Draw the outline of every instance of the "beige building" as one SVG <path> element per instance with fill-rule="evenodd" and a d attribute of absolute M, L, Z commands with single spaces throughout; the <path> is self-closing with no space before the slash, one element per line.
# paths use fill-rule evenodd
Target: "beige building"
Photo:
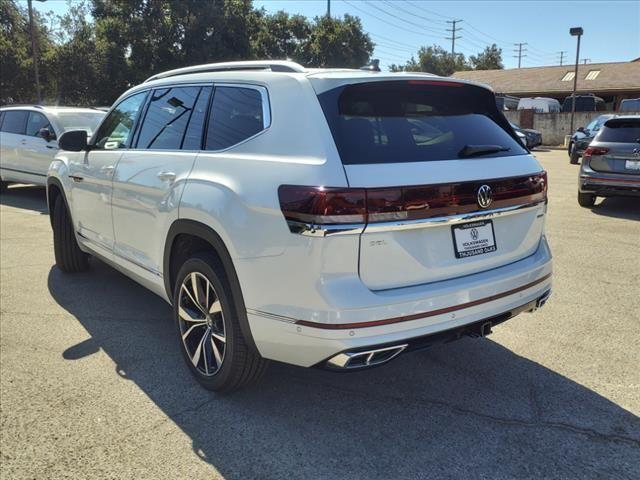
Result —
<path fill-rule="evenodd" d="M 455 72 L 452 76 L 459 78 L 487 84 L 498 94 L 504 94 L 522 98 L 527 97 L 548 97 L 558 99 L 561 104 L 566 97 L 572 93 L 574 80 L 574 65 L 536 67 L 501 70 L 483 70 Z M 640 98 L 640 58 L 629 62 L 581 64 L 578 68 L 577 93 L 592 93 L 604 99 L 607 104 L 607 110 L 617 110 L 621 100 L 625 98 Z"/>

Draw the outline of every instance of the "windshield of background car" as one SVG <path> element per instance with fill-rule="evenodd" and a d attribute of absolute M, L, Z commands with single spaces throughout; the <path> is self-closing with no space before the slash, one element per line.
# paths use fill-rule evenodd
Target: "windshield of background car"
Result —
<path fill-rule="evenodd" d="M 509 123 L 497 109 L 493 93 L 481 87 L 453 82 L 429 80 L 405 80 L 354 84 L 330 90 L 318 96 L 340 154 L 343 164 L 372 164 L 432 161 L 462 158 L 461 151 L 468 145 L 484 145 L 499 146 L 505 150 L 489 154 L 494 157 L 521 155 L 528 153 L 513 135 Z"/>
<path fill-rule="evenodd" d="M 636 143 L 640 144 L 640 118 L 636 119 L 617 119 L 608 121 L 600 131 L 595 140 L 599 142 L 632 143 Z"/>
<path fill-rule="evenodd" d="M 86 130 L 90 136 L 93 133 L 104 117 L 106 113 L 104 112 L 61 112 L 56 114 L 58 122 L 64 131 L 79 130 Z"/>

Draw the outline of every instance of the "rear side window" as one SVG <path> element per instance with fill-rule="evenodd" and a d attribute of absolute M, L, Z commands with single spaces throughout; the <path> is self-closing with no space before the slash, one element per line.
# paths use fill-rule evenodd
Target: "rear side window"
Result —
<path fill-rule="evenodd" d="M 640 143 L 640 119 L 631 119 L 629 120 L 618 119 L 614 120 L 611 120 L 605 124 L 603 128 L 600 131 L 595 140 L 599 142 L 635 143 Z"/>
<path fill-rule="evenodd" d="M 180 149 L 184 139 L 189 122 L 202 87 L 195 86 L 189 87 L 177 87 L 154 90 L 143 122 L 140 131 L 136 149 Z"/>
<path fill-rule="evenodd" d="M 2 131 L 6 133 L 24 134 L 28 111 L 6 111 L 4 117 L 2 125 Z"/>
<path fill-rule="evenodd" d="M 53 134 L 53 129 L 50 124 L 48 119 L 42 114 L 38 112 L 30 112 L 28 117 L 26 129 L 26 135 L 33 136 L 37 136 L 40 129 L 45 128 L 49 128 Z"/>
<path fill-rule="evenodd" d="M 528 153 L 511 134 L 511 128 L 505 118 L 498 112 L 493 94 L 483 88 L 455 83 L 420 81 L 360 83 L 322 93 L 319 98 L 342 160 L 343 164 L 372 164 L 432 161 L 462 158 L 462 152 L 466 146 L 499 146 L 502 151 L 492 152 L 489 156 L 506 156 L 519 155 Z"/>
<path fill-rule="evenodd" d="M 255 135 L 265 129 L 268 124 L 263 106 L 263 94 L 266 102 L 266 92 L 261 89 L 255 88 L 221 86 L 215 88 L 211 111 L 208 126 L 205 150 L 219 150 L 227 148 L 239 143 Z"/>

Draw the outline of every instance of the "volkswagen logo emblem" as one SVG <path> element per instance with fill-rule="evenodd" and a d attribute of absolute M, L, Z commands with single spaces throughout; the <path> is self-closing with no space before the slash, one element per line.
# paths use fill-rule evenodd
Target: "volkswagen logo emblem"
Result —
<path fill-rule="evenodd" d="M 481 186 L 478 190 L 477 197 L 477 201 L 478 205 L 482 208 L 486 208 L 490 206 L 493 200 L 491 187 L 485 184 Z"/>

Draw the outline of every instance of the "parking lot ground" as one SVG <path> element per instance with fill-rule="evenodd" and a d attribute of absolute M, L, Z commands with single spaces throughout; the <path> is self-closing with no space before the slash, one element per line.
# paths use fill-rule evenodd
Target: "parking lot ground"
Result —
<path fill-rule="evenodd" d="M 554 293 L 545 308 L 533 314 L 523 314 L 499 327 L 486 339 L 468 339 L 400 357 L 386 366 L 361 373 L 338 374 L 274 364 L 259 386 L 226 397 L 208 393 L 193 382 L 179 352 L 168 304 L 109 267 L 95 260 L 89 273 L 65 276 L 54 265 L 51 234 L 43 189 L 15 185 L 0 197 L 0 451 L 1 479 L 121 478 L 130 479 L 227 479 L 543 478 L 639 478 L 640 462 L 640 202 L 630 199 L 606 199 L 592 210 L 578 207 L 576 197 L 577 167 L 570 165 L 564 151 L 542 151 L 535 153 L 549 172 L 550 192 L 547 231 L 554 255 Z"/>

